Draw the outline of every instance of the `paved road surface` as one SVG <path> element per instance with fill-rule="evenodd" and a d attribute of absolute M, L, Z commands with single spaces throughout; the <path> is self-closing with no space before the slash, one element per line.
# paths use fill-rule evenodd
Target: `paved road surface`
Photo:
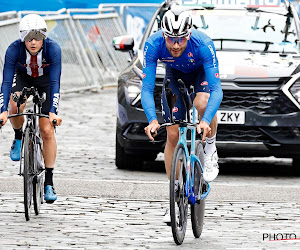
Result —
<path fill-rule="evenodd" d="M 22 178 L 17 175 L 18 164 L 9 160 L 9 149 L 13 135 L 9 124 L 5 126 L 0 136 L 0 249 L 173 249 L 177 248 L 173 240 L 170 228 L 163 224 L 162 217 L 168 204 L 168 184 L 163 169 L 162 154 L 158 157 L 160 161 L 155 163 L 147 163 L 142 171 L 117 170 L 114 164 L 116 89 L 112 88 L 99 93 L 70 94 L 62 97 L 60 110 L 60 114 L 63 118 L 63 126 L 57 129 L 58 153 L 54 181 L 60 198 L 52 205 L 44 204 L 39 215 L 26 222 L 23 214 Z M 299 212 L 300 208 L 299 187 L 299 177 L 294 177 L 290 159 L 284 160 L 275 160 L 271 158 L 262 161 L 257 159 L 247 160 L 231 160 L 221 159 L 221 174 L 212 185 L 212 191 L 207 200 L 204 230 L 200 239 L 194 239 L 189 223 L 184 243 L 179 249 L 300 249 L 300 240 L 271 241 L 276 235 L 281 240 L 281 234 L 292 234 L 291 238 L 300 237 Z"/>

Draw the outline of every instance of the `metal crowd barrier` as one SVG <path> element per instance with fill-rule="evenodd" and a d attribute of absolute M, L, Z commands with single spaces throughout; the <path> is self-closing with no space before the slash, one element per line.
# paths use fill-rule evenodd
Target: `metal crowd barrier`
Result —
<path fill-rule="evenodd" d="M 113 37 L 127 34 L 118 13 L 112 8 L 103 8 L 101 9 L 63 9 L 56 12 L 50 11 L 45 12 L 39 11 L 6 12 L 0 14 L 0 81 L 2 82 L 2 74 L 6 49 L 11 43 L 19 38 L 18 33 L 18 24 L 22 16 L 26 14 L 33 13 L 42 15 L 47 24 L 50 38 L 54 40 L 61 46 L 62 52 L 62 64 L 61 87 L 61 92 L 70 92 L 95 88 L 100 89 L 105 86 L 110 85 L 116 85 L 118 73 L 127 65 L 129 56 L 128 54 L 113 50 L 112 42 Z"/>

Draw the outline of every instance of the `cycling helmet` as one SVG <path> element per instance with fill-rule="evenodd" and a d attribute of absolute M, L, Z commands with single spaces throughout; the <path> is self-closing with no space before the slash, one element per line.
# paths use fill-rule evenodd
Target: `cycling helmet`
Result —
<path fill-rule="evenodd" d="M 171 37 L 181 37 L 188 36 L 191 32 L 192 22 L 192 18 L 189 13 L 183 11 L 179 9 L 171 9 L 173 10 L 168 10 L 164 15 L 162 19 L 162 30 L 165 35 Z"/>
<path fill-rule="evenodd" d="M 22 18 L 19 24 L 19 33 L 21 41 L 24 42 L 24 39 L 31 33 L 32 36 L 34 31 L 35 34 L 41 34 L 42 39 L 46 39 L 47 35 L 47 26 L 45 20 L 40 16 L 36 14 L 28 14 Z"/>

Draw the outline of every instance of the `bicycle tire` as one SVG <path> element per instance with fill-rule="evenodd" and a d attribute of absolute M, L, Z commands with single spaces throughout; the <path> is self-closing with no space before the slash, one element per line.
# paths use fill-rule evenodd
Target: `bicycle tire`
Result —
<path fill-rule="evenodd" d="M 25 217 L 27 221 L 30 220 L 31 210 L 33 191 L 33 142 L 32 137 L 31 137 L 29 128 L 26 128 L 24 134 L 23 147 L 22 145 L 23 155 L 22 157 L 23 161 L 23 168 L 24 190 L 24 199 Z"/>
<path fill-rule="evenodd" d="M 34 171 L 38 174 L 34 176 L 33 183 L 33 196 L 34 210 L 36 215 L 38 215 L 40 211 L 41 205 L 43 202 L 43 194 L 44 176 L 44 172 L 42 168 L 40 168 L 39 163 L 43 161 L 42 154 L 41 145 L 37 143 L 35 145 L 34 160 L 34 164 L 36 171 Z M 37 152 L 39 151 L 40 153 Z M 37 158 L 39 157 L 40 159 Z"/>
<path fill-rule="evenodd" d="M 172 232 L 174 240 L 177 245 L 181 245 L 184 239 L 186 231 L 187 223 L 188 203 L 188 199 L 185 194 L 186 172 L 186 168 L 187 166 L 185 153 L 183 145 L 177 145 L 174 151 L 172 160 L 170 182 L 170 211 Z M 176 171 L 178 174 L 178 181 L 177 190 L 175 189 Z M 179 215 L 176 214 L 176 205 L 179 209 Z M 177 165 L 180 168 L 177 171 Z"/>
<path fill-rule="evenodd" d="M 191 207 L 191 221 L 193 233 L 195 238 L 199 238 L 201 235 L 203 229 L 203 225 L 205 209 L 205 199 L 203 200 L 197 201 L 200 203 L 191 204 L 190 209 Z M 199 191 L 199 195 L 203 194 L 202 193 L 203 177 L 202 171 L 200 167 L 198 162 L 196 162 L 194 168 L 194 190 L 196 195 Z M 203 147 L 201 141 L 196 141 L 195 148 L 195 153 L 198 157 L 202 166 L 203 169 L 204 166 L 204 152 Z"/>

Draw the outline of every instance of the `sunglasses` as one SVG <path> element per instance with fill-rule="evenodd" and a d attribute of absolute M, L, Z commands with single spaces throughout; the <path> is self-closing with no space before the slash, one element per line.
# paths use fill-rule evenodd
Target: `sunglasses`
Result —
<path fill-rule="evenodd" d="M 179 45 L 183 45 L 187 42 L 187 38 L 185 37 L 170 37 L 166 36 L 165 41 L 166 39 L 166 42 L 173 45 L 173 44 L 178 43 Z"/>
<path fill-rule="evenodd" d="M 45 39 L 46 36 L 38 30 L 32 30 L 24 37 L 24 41 L 29 42 L 33 40 L 34 39 L 38 41 Z"/>

